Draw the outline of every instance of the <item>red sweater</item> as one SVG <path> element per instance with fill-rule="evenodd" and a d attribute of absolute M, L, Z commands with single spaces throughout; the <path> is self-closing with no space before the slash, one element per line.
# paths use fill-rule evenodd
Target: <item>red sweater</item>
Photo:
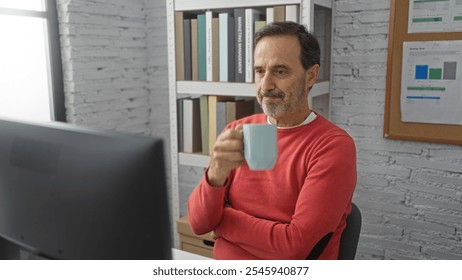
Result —
<path fill-rule="evenodd" d="M 354 142 L 348 134 L 318 114 L 316 119 L 306 125 L 287 129 L 278 129 L 278 157 L 276 165 L 272 170 L 258 171 L 251 171 L 246 164 L 235 169 L 230 175 L 224 187 L 211 187 L 204 176 L 189 198 L 188 206 L 189 222 L 195 234 L 204 234 L 216 229 L 222 236 L 215 241 L 214 254 L 215 259 L 305 259 L 319 240 L 327 234 L 333 232 L 330 241 L 318 259 L 336 259 L 341 235 L 346 225 L 346 219 L 351 209 L 351 201 L 356 182 L 356 155 Z M 266 123 L 266 114 L 258 114 L 233 122 L 227 127 L 234 127 L 239 123 Z M 223 208 L 226 197 L 233 207 Z"/>

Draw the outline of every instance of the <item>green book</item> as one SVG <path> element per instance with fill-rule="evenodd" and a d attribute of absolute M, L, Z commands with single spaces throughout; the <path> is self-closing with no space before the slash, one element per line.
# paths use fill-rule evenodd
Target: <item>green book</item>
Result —
<path fill-rule="evenodd" d="M 200 117 L 201 125 L 202 147 L 202 153 L 208 155 L 209 153 L 209 120 L 208 116 L 209 112 L 208 105 L 208 97 L 207 95 L 204 95 L 200 96 Z"/>
<path fill-rule="evenodd" d="M 260 21 L 255 21 L 255 26 L 254 31 L 256 32 L 260 30 L 260 29 L 266 25 L 266 21 L 264 20 L 258 20 Z"/>
<path fill-rule="evenodd" d="M 197 16 L 198 27 L 197 31 L 198 41 L 198 66 L 199 70 L 198 73 L 198 77 L 199 81 L 206 81 L 206 26 L 206 19 L 205 14 L 201 14 Z"/>

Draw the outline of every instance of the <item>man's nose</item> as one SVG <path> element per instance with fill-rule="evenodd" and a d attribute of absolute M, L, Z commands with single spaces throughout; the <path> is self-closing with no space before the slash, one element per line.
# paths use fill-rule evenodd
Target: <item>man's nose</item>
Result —
<path fill-rule="evenodd" d="M 268 72 L 261 78 L 260 83 L 260 90 L 264 92 L 269 92 L 275 89 L 275 85 L 274 80 L 271 74 L 271 73 Z"/>

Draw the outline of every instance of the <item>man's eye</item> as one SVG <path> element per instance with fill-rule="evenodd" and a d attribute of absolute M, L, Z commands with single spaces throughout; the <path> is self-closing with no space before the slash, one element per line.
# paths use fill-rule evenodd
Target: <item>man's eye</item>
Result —
<path fill-rule="evenodd" d="M 284 70 L 277 70 L 277 74 L 280 75 L 285 75 L 287 72 Z"/>

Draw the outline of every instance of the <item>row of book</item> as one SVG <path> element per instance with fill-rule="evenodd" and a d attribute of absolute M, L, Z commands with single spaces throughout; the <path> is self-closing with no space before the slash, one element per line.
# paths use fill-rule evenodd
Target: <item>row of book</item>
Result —
<path fill-rule="evenodd" d="M 212 11 L 197 14 L 184 12 L 175 12 L 176 74 L 177 80 L 236 82 L 246 82 L 250 83 L 254 81 L 253 61 L 254 33 L 271 21 L 290 21 L 299 22 L 300 18 L 299 5 L 287 5 L 264 8 L 238 8 L 230 12 L 217 13 Z"/>
<path fill-rule="evenodd" d="M 211 96 L 203 95 L 203 96 L 192 98 L 191 97 L 178 99 L 177 109 L 178 115 L 178 131 L 179 151 L 189 153 L 200 153 L 210 155 L 217 137 L 223 130 L 227 124 L 235 120 L 262 111 L 254 98 L 237 98 L 225 96 Z"/>

